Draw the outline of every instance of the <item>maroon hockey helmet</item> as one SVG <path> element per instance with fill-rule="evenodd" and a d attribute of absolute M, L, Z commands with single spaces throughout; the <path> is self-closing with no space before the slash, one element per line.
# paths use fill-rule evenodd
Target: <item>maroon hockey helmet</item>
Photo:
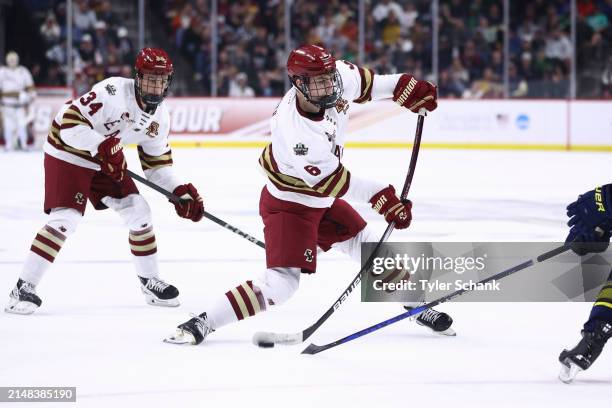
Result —
<path fill-rule="evenodd" d="M 343 93 L 342 80 L 336 69 L 336 60 L 327 50 L 317 45 L 306 45 L 293 50 L 290 54 L 287 61 L 287 69 L 289 78 L 291 82 L 306 98 L 311 103 L 324 109 L 328 109 L 334 106 Z M 326 84 L 311 83 L 312 78 L 327 75 L 329 80 Z M 323 95 L 313 96 L 311 90 L 320 91 Z"/>
<path fill-rule="evenodd" d="M 135 90 L 136 96 L 142 100 L 146 106 L 147 111 L 154 110 L 163 100 L 167 95 L 173 76 L 173 65 L 172 61 L 164 49 L 154 48 L 144 48 L 138 53 L 135 64 Z M 143 83 L 143 78 L 145 74 L 158 76 L 162 77 L 160 81 L 156 81 L 152 88 L 149 84 L 145 87 Z M 154 92 L 150 92 L 153 87 Z M 164 87 L 160 90 L 158 87 Z"/>

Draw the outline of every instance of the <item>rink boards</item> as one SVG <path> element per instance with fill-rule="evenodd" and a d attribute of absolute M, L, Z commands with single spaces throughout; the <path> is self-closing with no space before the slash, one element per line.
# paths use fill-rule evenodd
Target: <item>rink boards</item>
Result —
<path fill-rule="evenodd" d="M 612 106 L 611 102 L 592 100 L 459 100 L 447 99 L 440 101 L 439 108 L 427 118 L 423 141 L 423 147 L 446 148 L 612 151 Z M 173 147 L 258 147 L 266 145 L 269 138 L 269 118 L 278 102 L 279 98 L 256 98 L 252 99 L 176 97 L 166 99 L 171 115 L 171 138 Z M 371 102 L 363 105 L 353 104 L 350 111 L 351 117 L 347 147 L 383 148 L 406 147 L 411 143 L 416 116 L 399 107 L 390 100 Z M 66 100 L 64 96 L 40 96 L 34 104 L 34 127 L 39 145 L 47 135 L 49 123 L 56 111 Z"/>

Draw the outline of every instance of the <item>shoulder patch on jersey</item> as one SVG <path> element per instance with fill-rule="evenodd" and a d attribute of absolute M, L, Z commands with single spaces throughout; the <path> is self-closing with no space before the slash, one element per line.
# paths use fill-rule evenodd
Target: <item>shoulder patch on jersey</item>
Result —
<path fill-rule="evenodd" d="M 336 103 L 335 107 L 338 113 L 342 113 L 346 114 L 349 107 L 349 104 L 347 100 L 340 97 Z"/>
<path fill-rule="evenodd" d="M 156 136 L 158 136 L 159 130 L 159 123 L 155 121 L 153 121 L 146 130 L 147 130 L 146 135 L 152 138 L 153 138 Z"/>
<path fill-rule="evenodd" d="M 308 152 L 308 147 L 307 147 L 302 143 L 297 143 L 293 148 L 295 155 L 301 156 L 305 156 Z"/>
<path fill-rule="evenodd" d="M 105 87 L 106 91 L 110 94 L 108 95 L 114 96 L 116 93 L 116 87 L 111 84 L 107 84 Z"/>

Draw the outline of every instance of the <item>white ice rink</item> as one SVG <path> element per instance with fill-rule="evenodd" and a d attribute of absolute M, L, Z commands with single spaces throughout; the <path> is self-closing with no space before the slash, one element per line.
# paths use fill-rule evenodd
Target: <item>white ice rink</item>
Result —
<path fill-rule="evenodd" d="M 250 343 L 255 330 L 298 331 L 310 324 L 327 309 L 356 274 L 358 266 L 339 254 L 329 253 L 320 257 L 317 275 L 303 276 L 299 293 L 283 307 L 213 333 L 201 347 L 181 347 L 161 343 L 191 312 L 202 313 L 207 302 L 264 268 L 264 250 L 206 220 L 196 224 L 179 218 L 165 198 L 143 186 L 139 187 L 153 209 L 162 277 L 181 289 L 180 308 L 155 308 L 145 304 L 130 259 L 126 230 L 112 211 L 95 212 L 90 206 L 76 233 L 70 237 L 38 289 L 44 304 L 32 317 L 0 313 L 0 386 L 76 386 L 78 407 L 373 407 L 589 407 L 609 403 L 612 383 L 612 352 L 609 345 L 595 365 L 569 386 L 557 381 L 559 351 L 575 344 L 591 305 L 584 303 L 446 304 L 439 308 L 453 315 L 457 338 L 436 337 L 407 320 L 316 356 L 300 356 L 301 346 L 258 349 Z M 393 233 L 392 240 L 433 241 L 563 241 L 566 233 L 565 205 L 596 184 L 610 183 L 610 154 L 524 151 L 422 150 L 411 192 L 414 220 L 409 230 Z M 256 163 L 260 149 L 174 149 L 175 168 L 185 181 L 193 182 L 202 194 L 208 211 L 255 236 L 264 238 L 258 211 L 258 196 L 264 181 Z M 35 233 L 44 225 L 42 152 L 0 154 L 0 298 L 4 307 Z M 346 149 L 344 163 L 353 173 L 390 182 L 401 188 L 411 151 L 396 149 Z M 395 304 L 360 304 L 358 292 L 311 339 L 321 345 L 401 312 Z M 364 204 L 357 207 L 366 219 L 382 231 L 383 220 Z M 127 151 L 131 168 L 140 170 L 135 150 Z M 39 406 L 25 403 L 16 407 Z"/>

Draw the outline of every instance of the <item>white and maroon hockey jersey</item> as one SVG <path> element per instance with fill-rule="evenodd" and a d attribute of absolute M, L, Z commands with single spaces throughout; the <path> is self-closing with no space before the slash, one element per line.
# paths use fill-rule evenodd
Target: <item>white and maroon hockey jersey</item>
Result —
<path fill-rule="evenodd" d="M 25 107 L 34 99 L 35 95 L 34 85 L 32 77 L 28 69 L 22 65 L 15 68 L 0 67 L 0 103 L 2 106 L 13 107 Z"/>
<path fill-rule="evenodd" d="M 272 143 L 265 148 L 259 160 L 260 165 L 267 177 L 267 188 L 273 196 L 282 200 L 296 202 L 310 207 L 323 208 L 331 206 L 335 198 L 344 197 L 365 203 L 375 194 L 388 185 L 359 178 L 341 164 L 351 103 L 364 103 L 373 99 L 390 98 L 400 75 L 376 75 L 376 84 L 372 72 L 345 61 L 336 61 L 336 67 L 343 83 L 343 94 L 334 107 L 317 113 L 304 112 L 298 105 L 295 86 L 287 92 L 276 109 L 271 119 L 271 131 Z"/>
<path fill-rule="evenodd" d="M 55 116 L 47 139 L 44 145 L 44 151 L 51 156 L 78 166 L 99 170 L 100 166 L 94 157 L 97 153 L 98 145 L 108 137 L 118 137 L 122 144 L 138 144 L 138 151 L 142 167 L 148 179 L 173 192 L 180 183 L 175 178 L 170 168 L 172 164 L 172 156 L 168 141 L 170 117 L 164 102 L 160 104 L 144 125 L 140 127 L 142 111 L 136 101 L 134 90 L 134 80 L 120 77 L 111 77 L 94 85 L 90 92 L 66 103 Z"/>

